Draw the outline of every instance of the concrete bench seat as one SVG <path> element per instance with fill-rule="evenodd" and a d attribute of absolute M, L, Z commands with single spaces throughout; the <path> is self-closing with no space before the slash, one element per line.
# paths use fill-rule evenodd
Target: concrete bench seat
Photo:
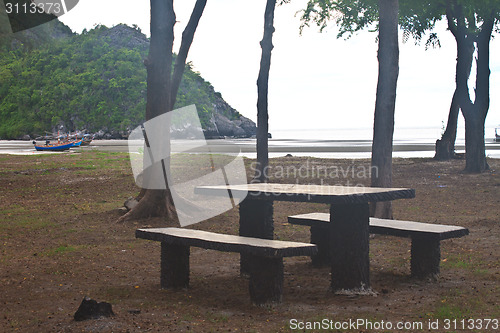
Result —
<path fill-rule="evenodd" d="M 411 248 L 411 272 L 412 276 L 420 278 L 436 278 L 439 273 L 440 253 L 440 241 L 442 240 L 461 237 L 469 234 L 469 230 L 463 227 L 446 225 L 384 219 L 374 218 L 370 218 L 369 231 L 374 234 L 390 235 L 400 237 L 407 237 L 412 239 Z M 311 243 L 318 245 L 318 253 L 312 256 L 313 266 L 322 266 L 330 263 L 329 229 L 330 217 L 328 213 L 310 213 L 291 216 L 287 217 L 290 224 L 303 225 L 311 227 Z"/>
<path fill-rule="evenodd" d="M 160 281 L 161 287 L 166 289 L 185 288 L 189 287 L 189 263 L 190 247 L 197 247 L 227 252 L 236 252 L 250 256 L 250 270 L 249 289 L 252 302 L 259 305 L 268 303 L 281 302 L 283 285 L 283 257 L 302 256 L 311 256 L 317 254 L 317 247 L 313 244 L 262 239 L 214 233 L 198 230 L 175 228 L 153 228 L 136 230 L 136 237 L 149 240 L 161 242 L 161 268 Z"/>

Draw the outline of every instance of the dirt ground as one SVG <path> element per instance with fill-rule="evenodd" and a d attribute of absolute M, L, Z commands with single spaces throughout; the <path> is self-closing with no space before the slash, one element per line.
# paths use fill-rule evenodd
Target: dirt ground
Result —
<path fill-rule="evenodd" d="M 239 255 L 195 248 L 191 250 L 191 277 L 189 290 L 161 290 L 159 286 L 160 243 L 135 239 L 134 232 L 138 227 L 163 225 L 161 220 L 153 219 L 124 224 L 114 223 L 121 214 L 118 209 L 127 198 L 138 193 L 126 154 L 85 151 L 80 153 L 37 156 L 0 156 L 0 332 L 275 332 L 316 331 L 320 329 L 301 330 L 316 322 L 329 323 L 332 332 L 368 332 L 368 326 L 340 328 L 334 324 L 365 319 L 373 324 L 405 322 L 407 330 L 381 327 L 376 332 L 451 331 L 494 331 L 494 320 L 486 330 L 486 319 L 500 319 L 500 256 L 499 252 L 500 226 L 500 170 L 500 160 L 488 160 L 492 170 L 479 175 L 462 173 L 466 161 L 437 162 L 430 159 L 395 159 L 394 164 L 394 187 L 416 188 L 416 199 L 394 201 L 394 217 L 398 219 L 464 226 L 470 229 L 470 236 L 441 242 L 441 273 L 437 282 L 413 280 L 409 275 L 410 240 L 386 236 L 374 236 L 370 241 L 371 284 L 375 295 L 357 296 L 335 295 L 328 290 L 330 283 L 329 268 L 313 268 L 308 257 L 286 258 L 283 304 L 269 307 L 256 307 L 250 303 L 247 280 L 239 276 Z M 270 160 L 272 181 L 278 182 L 369 185 L 369 160 L 340 160 L 284 157 Z M 309 242 L 308 228 L 286 224 L 288 215 L 317 211 L 328 212 L 327 205 L 275 202 L 275 239 Z M 76 323 L 73 316 L 84 296 L 111 303 L 115 316 Z M 238 211 L 233 210 L 194 226 L 199 229 L 238 234 Z"/>

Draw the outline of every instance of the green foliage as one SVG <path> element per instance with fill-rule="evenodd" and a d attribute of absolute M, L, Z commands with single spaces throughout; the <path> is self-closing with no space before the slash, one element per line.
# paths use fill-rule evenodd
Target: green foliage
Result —
<path fill-rule="evenodd" d="M 146 70 L 142 60 L 148 55 L 148 39 L 136 29 L 124 26 L 110 28 L 99 26 L 94 29 L 65 39 L 53 39 L 39 47 L 30 50 L 9 48 L 0 53 L 0 138 L 11 139 L 26 134 L 42 135 L 61 124 L 69 130 L 80 130 L 97 131 L 104 128 L 122 131 L 133 128 L 144 121 L 146 105 Z M 203 80 L 199 73 L 192 71 L 190 63 L 186 69 L 178 94 L 176 108 L 196 103 L 203 126 L 208 123 L 214 111 L 214 105 L 223 103 L 220 94 L 216 94 L 210 83 Z M 240 117 L 238 113 L 226 105 L 227 114 L 231 120 Z M 131 43 L 137 39 L 141 42 Z"/>
<path fill-rule="evenodd" d="M 409 0 L 399 0 L 399 25 L 403 32 L 403 41 L 407 41 L 411 36 L 417 44 L 421 42 L 423 36 L 427 33 L 432 31 L 437 21 L 444 18 L 447 11 L 453 10 L 458 7 L 463 8 L 463 14 L 468 22 L 467 26 L 470 30 L 479 29 L 484 19 L 493 18 L 498 21 L 500 17 L 500 0 L 441 0 L 431 1 Z M 365 29 L 378 30 L 378 0 L 309 0 L 307 6 L 302 12 L 301 20 L 302 20 L 301 30 L 305 27 L 309 27 L 311 23 L 316 24 L 322 31 L 327 27 L 330 21 L 334 21 L 339 27 L 338 37 L 345 36 L 350 37 L 357 32 Z M 438 36 L 434 33 L 430 33 L 426 42 L 426 48 L 440 46 Z"/>
<path fill-rule="evenodd" d="M 301 21 L 302 20 L 301 30 L 305 27 L 309 27 L 311 22 L 320 27 L 320 30 L 324 30 L 328 25 L 329 21 L 334 20 L 339 27 L 338 38 L 346 35 L 348 39 L 355 33 L 367 28 L 373 31 L 378 31 L 378 0 L 309 0 L 306 9 L 302 11 Z M 408 40 L 410 36 L 414 38 L 417 44 L 421 41 L 423 35 L 434 28 L 435 23 L 443 17 L 445 8 L 444 1 L 433 1 L 399 0 L 399 21 L 400 27 L 403 31 L 403 37 L 404 41 Z"/>

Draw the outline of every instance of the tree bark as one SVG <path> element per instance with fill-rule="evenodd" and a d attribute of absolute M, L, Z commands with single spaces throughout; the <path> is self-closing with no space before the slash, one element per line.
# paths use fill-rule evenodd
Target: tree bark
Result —
<path fill-rule="evenodd" d="M 451 31 L 455 38 L 457 45 L 456 81 L 456 88 L 452 98 L 446 130 L 441 139 L 436 141 L 436 153 L 434 158 L 438 160 L 448 160 L 455 157 L 455 145 L 457 129 L 458 117 L 460 109 L 459 98 L 458 75 L 468 78 L 469 79 L 471 71 L 474 51 L 475 50 L 473 37 L 468 36 L 465 32 L 465 23 L 461 11 L 452 11 L 451 7 L 447 7 L 447 13 L 448 29 Z M 453 16 L 457 16 L 457 23 L 454 22 Z"/>
<path fill-rule="evenodd" d="M 474 104 L 471 100 L 469 92 L 468 79 L 465 75 L 457 75 L 457 85 L 459 93 L 459 100 L 465 120 L 466 142 L 466 164 L 465 171 L 471 173 L 480 173 L 490 168 L 489 167 L 486 160 L 484 134 L 484 126 L 486 117 L 489 107 L 489 79 L 490 75 L 489 62 L 489 47 L 494 23 L 494 19 L 486 19 L 483 23 L 481 30 L 476 37 L 477 50 L 476 93 Z M 460 45 L 464 45 L 464 36 L 459 36 Z"/>
<path fill-rule="evenodd" d="M 398 0 L 379 0 L 379 48 L 378 52 L 379 70 L 376 98 L 372 155 L 371 165 L 376 171 L 372 173 L 371 184 L 374 187 L 388 187 L 392 186 L 392 155 L 396 93 L 399 70 L 398 23 Z M 392 207 L 390 202 L 379 202 L 371 206 L 371 215 L 380 218 L 392 218 Z"/>
<path fill-rule="evenodd" d="M 172 80 L 171 97 L 171 104 L 170 108 L 173 109 L 175 104 L 177 94 L 183 75 L 186 65 L 186 61 L 188 53 L 193 41 L 195 33 L 204 10 L 207 2 L 207 0 L 197 0 L 189 21 L 184 31 L 183 31 L 181 44 L 178 55 L 176 59 Z"/>
<path fill-rule="evenodd" d="M 485 142 L 484 137 L 485 133 L 484 129 L 485 123 L 485 119 L 481 117 L 472 115 L 466 118 L 465 127 L 465 132 L 466 164 L 465 171 L 469 173 L 480 173 L 490 168 L 489 167 L 486 160 L 485 149 Z"/>
<path fill-rule="evenodd" d="M 198 25 L 206 4 L 207 0 L 197 0 L 189 21 L 182 35 L 181 47 L 172 74 L 174 31 L 174 26 L 176 22 L 176 17 L 173 6 L 173 0 L 151 0 L 151 36 L 149 53 L 144 62 L 147 70 L 147 88 L 146 121 L 173 110 L 178 90 L 185 68 L 186 59 Z M 166 178 L 165 180 L 166 190 L 160 190 L 142 189 L 137 199 L 139 203 L 117 221 L 121 222 L 150 217 L 166 217 L 168 225 L 178 226 L 179 222 L 170 190 Z M 166 174 L 170 171 L 169 158 L 160 161 Z M 169 146 L 166 151 L 170 151 L 170 128 L 165 130 L 166 138 L 164 144 Z"/>
<path fill-rule="evenodd" d="M 261 43 L 262 53 L 259 73 L 257 81 L 258 96 L 257 105 L 257 165 L 255 174 L 252 182 L 268 182 L 268 176 L 268 88 L 269 74 L 271 62 L 271 53 L 273 48 L 272 37 L 275 30 L 273 25 L 276 0 L 267 0 L 264 18 L 264 35 Z M 255 237 L 267 239 L 273 239 L 274 235 L 273 210 L 273 201 L 267 201 L 247 199 L 240 204 L 240 228 L 239 235 L 244 236 Z M 250 273 L 251 262 L 256 257 L 242 255 L 240 259 L 240 274 L 244 276 Z"/>
<path fill-rule="evenodd" d="M 260 65 L 260 69 L 257 81 L 258 92 L 257 109 L 257 165 L 256 180 L 259 182 L 267 182 L 268 178 L 267 170 L 268 164 L 268 86 L 271 61 L 271 54 L 273 47 L 272 40 L 272 36 L 275 30 L 273 25 L 276 0 L 268 0 L 265 11 L 264 34 L 263 38 L 261 42 L 262 53 Z"/>
<path fill-rule="evenodd" d="M 449 113 L 446 129 L 444 133 L 441 138 L 436 141 L 435 150 L 435 154 L 434 159 L 443 161 L 453 159 L 455 156 L 455 145 L 458 122 L 458 116 L 460 111 L 460 107 L 458 103 L 457 93 L 455 89 L 452 100 Z"/>

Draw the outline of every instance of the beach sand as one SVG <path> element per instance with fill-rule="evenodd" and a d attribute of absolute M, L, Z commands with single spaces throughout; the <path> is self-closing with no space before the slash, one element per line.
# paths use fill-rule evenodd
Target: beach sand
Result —
<path fill-rule="evenodd" d="M 188 290 L 168 291 L 159 289 L 160 244 L 133 238 L 135 228 L 165 225 L 159 218 L 123 224 L 114 223 L 121 214 L 118 209 L 127 198 L 139 192 L 134 184 L 127 154 L 88 150 L 80 153 L 25 156 L 0 155 L 0 296 L 2 311 L 0 331 L 43 332 L 289 332 L 291 320 L 308 321 L 332 320 L 336 322 L 360 319 L 390 322 L 419 322 L 440 321 L 440 331 L 444 331 L 444 320 L 499 318 L 500 255 L 498 251 L 500 226 L 500 159 L 489 159 L 491 170 L 482 174 L 463 174 L 464 160 L 439 163 L 430 159 L 394 159 L 394 187 L 416 188 L 416 199 L 394 201 L 394 216 L 398 219 L 464 226 L 470 229 L 470 236 L 441 242 L 441 274 L 437 282 L 417 281 L 409 277 L 410 240 L 376 235 L 370 242 L 371 283 L 375 296 L 335 296 L 329 292 L 329 268 L 312 268 L 309 257 L 285 258 L 285 271 L 283 304 L 261 309 L 250 304 L 247 279 L 239 277 L 239 258 L 238 254 L 196 249 L 191 249 L 191 281 Z M 272 173 L 275 182 L 289 182 L 369 185 L 369 177 L 359 172 L 330 173 L 320 176 L 311 171 L 323 167 L 329 170 L 359 170 L 369 167 L 369 160 L 318 159 L 299 157 L 271 159 L 271 171 L 285 166 L 290 172 L 283 177 Z M 314 211 L 328 212 L 326 205 L 275 202 L 275 237 L 282 240 L 309 241 L 309 231 L 306 227 L 287 225 L 287 216 Z M 73 322 L 73 316 L 84 296 L 111 303 L 116 316 L 81 322 Z M 233 234 L 238 234 L 238 210 L 234 209 L 193 227 L 200 229 Z M 297 178 L 292 171 L 302 169 L 302 177 Z"/>
<path fill-rule="evenodd" d="M 290 154 L 294 156 L 306 156 L 322 158 L 371 158 L 371 140 L 344 140 L 270 139 L 269 144 L 269 156 L 274 158 Z M 394 140 L 393 157 L 407 158 L 434 157 L 435 142 L 431 140 Z M 256 139 L 226 139 L 224 140 L 209 140 L 205 141 L 215 153 L 240 153 L 244 156 L 250 158 L 256 158 Z M 24 155 L 47 154 L 47 152 L 36 152 L 31 141 L 0 141 L 0 154 Z M 128 152 L 128 140 L 94 140 L 89 147 L 74 149 L 63 153 L 70 153 L 79 150 L 95 150 L 115 152 Z M 491 158 L 500 158 L 500 142 L 495 142 L 490 138 L 486 142 L 486 155 Z M 465 148 L 463 142 L 457 142 L 456 149 L 457 153 L 465 153 Z"/>

